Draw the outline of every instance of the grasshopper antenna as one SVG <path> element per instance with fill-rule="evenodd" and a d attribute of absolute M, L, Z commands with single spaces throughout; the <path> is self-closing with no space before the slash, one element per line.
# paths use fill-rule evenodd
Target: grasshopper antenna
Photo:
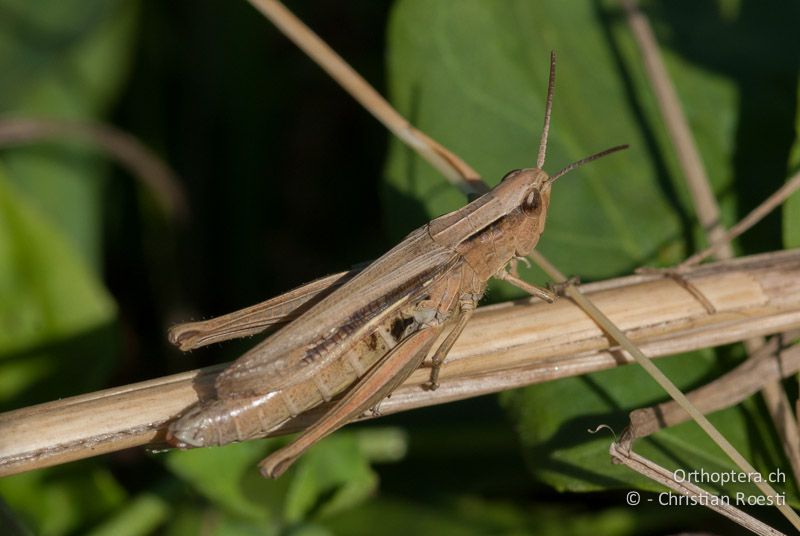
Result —
<path fill-rule="evenodd" d="M 551 184 L 560 177 L 585 164 L 603 157 L 615 152 L 627 149 L 630 145 L 625 144 L 623 145 L 615 146 L 591 155 L 568 165 L 549 177 L 546 184 Z"/>
<path fill-rule="evenodd" d="M 549 78 L 546 101 L 546 106 L 544 120 L 544 124 L 540 140 L 536 167 L 541 170 L 545 161 L 545 156 L 552 109 L 552 105 L 555 81 L 556 54 L 555 51 L 551 51 L 550 58 L 550 67 Z"/>
<path fill-rule="evenodd" d="M 547 143 L 552 112 L 553 94 L 554 94 L 556 61 L 557 57 L 555 51 L 551 51 L 550 58 L 550 68 L 545 110 L 544 123 L 540 140 L 536 167 L 542 170 L 545 160 Z M 585 164 L 613 153 L 628 148 L 627 144 L 613 147 L 594 154 L 572 163 L 550 176 L 546 184 L 552 184 L 557 179 L 575 169 Z"/>

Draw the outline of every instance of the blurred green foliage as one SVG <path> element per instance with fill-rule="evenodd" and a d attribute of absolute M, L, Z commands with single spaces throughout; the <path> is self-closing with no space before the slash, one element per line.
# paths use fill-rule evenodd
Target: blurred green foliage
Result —
<path fill-rule="evenodd" d="M 67 140 L 0 150 L 0 408 L 6 410 L 233 358 L 250 340 L 180 357 L 163 342 L 164 327 L 186 316 L 227 312 L 316 277 L 378 255 L 404 234 L 436 215 L 464 205 L 459 193 L 381 128 L 245 2 L 173 2 L 161 4 L 124 0 L 54 1 L 0 0 L 0 117 L 53 117 L 111 122 L 139 137 L 177 169 L 193 210 L 189 225 L 168 220 L 150 194 L 93 148 Z M 630 410 L 665 398 L 637 368 L 627 367 L 503 394 L 421 411 L 342 431 L 314 447 L 287 475 L 275 482 L 261 479 L 254 464 L 284 439 L 275 439 L 212 449 L 151 455 L 139 449 L 0 479 L 0 531 L 4 534 L 408 534 L 639 534 L 688 529 L 730 532 L 731 524 L 700 508 L 625 507 L 624 490 L 658 488 L 608 461 L 608 435 L 587 433 L 601 422 L 621 431 Z M 547 169 L 551 171 L 609 145 L 631 143 L 631 150 L 578 170 L 557 184 L 540 249 L 563 270 L 590 280 L 622 274 L 642 264 L 670 264 L 705 244 L 628 30 L 614 2 L 495 0 L 363 2 L 295 1 L 288 4 L 384 93 L 413 123 L 466 159 L 492 184 L 509 169 L 532 166 L 543 112 L 549 50 L 560 53 Z M 723 0 L 709 4 L 686 1 L 645 3 L 729 226 L 798 170 L 798 3 Z M 714 414 L 713 422 L 763 471 L 787 466 L 760 400 Z M 694 426 L 688 423 L 639 443 L 636 450 L 669 467 L 726 471 L 732 467 Z M 741 254 L 800 246 L 800 196 L 796 196 L 736 245 Z M 702 384 L 739 362 L 742 350 L 734 346 L 661 360 L 661 367 L 685 389 Z M 492 301 L 518 296 L 504 285 L 491 285 Z M 771 510 L 762 507 L 753 512 L 782 526 Z M 796 505 L 797 485 L 781 486 Z"/>

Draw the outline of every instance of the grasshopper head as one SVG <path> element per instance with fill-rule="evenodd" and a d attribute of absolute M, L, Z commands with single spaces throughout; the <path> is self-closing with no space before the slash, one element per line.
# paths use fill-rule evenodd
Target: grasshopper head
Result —
<path fill-rule="evenodd" d="M 504 176 L 494 190 L 499 198 L 505 201 L 504 209 L 506 214 L 510 214 L 517 208 L 524 217 L 524 221 L 520 222 L 524 229 L 519 235 L 516 246 L 516 254 L 522 256 L 528 255 L 535 246 L 539 236 L 543 232 L 550 200 L 551 186 L 558 179 L 569 172 L 582 165 L 617 151 L 626 149 L 629 145 L 620 145 L 596 153 L 568 165 L 551 176 L 538 167 L 511 171 Z"/>
<path fill-rule="evenodd" d="M 512 171 L 506 174 L 493 191 L 497 198 L 503 200 L 505 213 L 510 216 L 506 223 L 513 226 L 517 229 L 511 234 L 514 238 L 514 251 L 516 255 L 521 256 L 527 255 L 535 246 L 538 239 L 544 228 L 548 208 L 550 200 L 551 184 L 550 178 L 547 173 L 538 168 L 526 168 Z"/>

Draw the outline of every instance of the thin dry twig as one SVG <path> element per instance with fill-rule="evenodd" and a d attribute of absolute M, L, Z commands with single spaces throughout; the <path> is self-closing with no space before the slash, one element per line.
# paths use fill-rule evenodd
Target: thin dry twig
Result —
<path fill-rule="evenodd" d="M 486 186 L 482 182 L 478 173 L 456 155 L 414 127 L 385 100 L 377 91 L 318 36 L 281 3 L 275 0 L 247 0 L 256 8 L 323 69 L 368 111 L 401 140 L 417 152 L 454 185 L 466 194 L 486 191 Z"/>
<path fill-rule="evenodd" d="M 631 276 L 586 285 L 583 290 L 652 357 L 734 342 L 755 333 L 768 334 L 800 328 L 800 249 L 699 266 L 686 275 L 713 301 L 717 312 L 711 316 L 690 294 L 672 280 L 645 276 Z M 384 414 L 463 399 L 563 377 L 578 375 L 633 362 L 629 353 L 621 350 L 586 314 L 565 299 L 549 305 L 534 299 L 479 308 L 449 355 L 436 392 L 422 389 L 430 374 L 426 368 L 417 371 L 380 406 Z M 224 365 L 56 401 L 0 414 L 0 475 L 11 474 L 131 447 L 148 444 L 159 446 L 167 423 L 191 405 L 213 393 L 213 381 Z M 327 409 L 322 405 L 315 413 L 301 415 L 274 434 L 301 429 Z M 790 374 L 800 363 L 787 361 L 783 374 Z"/>
<path fill-rule="evenodd" d="M 709 180 L 678 98 L 660 54 L 657 42 L 646 15 L 639 10 L 636 0 L 621 0 L 630 27 L 641 52 L 649 80 L 657 99 L 660 111 L 674 145 L 701 224 L 709 239 L 711 247 L 692 256 L 679 265 L 678 269 L 691 265 L 713 254 L 722 259 L 733 258 L 733 251 L 730 241 L 753 225 L 781 203 L 800 185 L 800 174 L 789 181 L 746 217 L 726 233 L 720 219 L 720 210 L 712 191 Z M 771 417 L 780 435 L 796 481 L 800 482 L 800 434 L 787 396 L 779 382 L 764 385 L 762 393 Z M 744 342 L 747 353 L 751 355 L 764 345 L 763 339 L 753 338 Z"/>
<path fill-rule="evenodd" d="M 784 534 L 762 522 L 730 504 L 730 498 L 718 496 L 710 493 L 689 481 L 679 482 L 675 477 L 674 473 L 631 451 L 628 445 L 621 444 L 615 441 L 610 445 L 609 452 L 613 461 L 624 465 L 642 475 L 662 485 L 691 499 L 691 504 L 700 504 L 713 510 L 757 534 L 767 536 L 778 536 Z"/>
<path fill-rule="evenodd" d="M 724 246 L 750 229 L 775 209 L 780 206 L 795 192 L 800 188 L 800 171 L 791 177 L 783 185 L 737 223 L 724 233 L 721 238 L 722 242 L 716 242 L 707 248 L 696 253 L 680 263 L 677 267 L 678 271 L 685 267 L 695 265 L 723 250 Z M 722 254 L 720 258 L 726 258 Z"/>
<path fill-rule="evenodd" d="M 668 130 L 693 200 L 699 221 L 713 243 L 721 242 L 724 230 L 720 220 L 720 212 L 698 150 L 674 87 L 661 57 L 656 39 L 645 15 L 639 10 L 636 0 L 620 0 L 626 14 L 627 20 L 642 55 L 648 78 L 656 96 L 664 123 Z"/>
<path fill-rule="evenodd" d="M 14 118 L 0 120 L 0 147 L 6 147 L 41 141 L 71 142 L 77 140 L 97 147 L 118 161 L 135 177 L 139 179 L 153 194 L 159 204 L 170 218 L 180 220 L 185 219 L 188 214 L 188 206 L 184 192 L 176 175 L 167 164 L 132 135 L 109 124 L 54 119 Z"/>

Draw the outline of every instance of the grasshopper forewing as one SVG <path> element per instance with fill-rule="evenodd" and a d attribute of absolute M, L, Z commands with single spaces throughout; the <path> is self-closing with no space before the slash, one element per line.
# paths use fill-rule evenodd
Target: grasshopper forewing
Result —
<path fill-rule="evenodd" d="M 284 324 L 299 316 L 318 301 L 353 277 L 360 269 L 330 275 L 311 282 L 279 296 L 231 313 L 207 320 L 180 324 L 172 327 L 169 331 L 168 338 L 171 343 L 186 351 L 222 341 L 254 335 Z"/>
<path fill-rule="evenodd" d="M 420 365 L 442 332 L 450 330 L 432 356 L 431 388 L 436 388 L 439 367 L 483 295 L 490 277 L 499 278 L 542 298 L 552 300 L 551 292 L 529 285 L 506 270 L 511 262 L 532 252 L 544 228 L 552 183 L 560 176 L 582 164 L 626 147 L 620 145 L 574 163 L 550 177 L 543 170 L 555 75 L 555 55 L 552 54 L 544 125 L 536 167 L 509 172 L 495 188 L 457 211 L 441 216 L 409 234 L 402 242 L 361 271 L 342 278 L 341 273 L 310 284 L 278 298 L 207 323 L 197 323 L 174 329 L 170 337 L 184 348 L 251 333 L 294 317 L 288 324 L 236 360 L 215 380 L 216 398 L 196 404 L 170 426 L 168 440 L 179 447 L 217 445 L 263 436 L 293 417 L 347 390 L 334 406 L 292 444 L 270 455 L 261 465 L 263 475 L 276 478 L 313 443 L 375 406 Z"/>

